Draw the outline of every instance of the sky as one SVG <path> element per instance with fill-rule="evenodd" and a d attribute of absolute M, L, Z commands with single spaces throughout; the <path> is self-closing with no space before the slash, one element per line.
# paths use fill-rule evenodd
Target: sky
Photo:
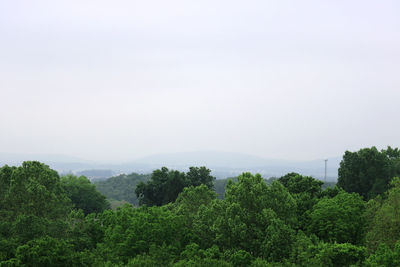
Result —
<path fill-rule="evenodd" d="M 201 1 L 153 0 L 141 1 L 5 0 L 0 2 L 0 152 L 15 153 L 64 154 L 98 161 L 126 161 L 153 154 L 207 150 L 239 152 L 268 158 L 306 160 L 342 155 L 345 150 L 354 151 L 364 147 L 400 147 L 399 101 L 400 97 L 400 2 L 383 0 L 291 1 L 282 0 L 266 1 L 205 0 Z"/>

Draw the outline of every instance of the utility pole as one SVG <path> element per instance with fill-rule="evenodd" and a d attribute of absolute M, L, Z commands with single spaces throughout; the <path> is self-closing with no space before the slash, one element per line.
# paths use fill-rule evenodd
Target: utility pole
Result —
<path fill-rule="evenodd" d="M 326 184 L 327 174 L 327 163 L 328 159 L 323 160 L 325 161 L 325 172 L 324 181 Z"/>

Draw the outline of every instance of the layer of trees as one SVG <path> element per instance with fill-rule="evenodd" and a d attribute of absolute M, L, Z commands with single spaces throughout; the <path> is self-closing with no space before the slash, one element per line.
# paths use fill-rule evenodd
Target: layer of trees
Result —
<path fill-rule="evenodd" d="M 53 266 L 80 265 L 78 251 L 95 247 L 97 243 L 96 237 L 91 237 L 96 234 L 95 212 L 101 214 L 109 205 L 106 200 L 85 177 L 78 177 L 70 175 L 60 178 L 57 172 L 51 169 L 47 165 L 37 162 L 24 162 L 20 167 L 3 166 L 0 170 L 0 266 Z"/>
<path fill-rule="evenodd" d="M 135 189 L 138 183 L 143 182 L 147 182 L 151 177 L 151 175 L 147 175 L 132 173 L 128 175 L 124 174 L 110 178 L 106 180 L 98 181 L 93 182 L 96 186 L 97 190 L 107 197 L 111 201 L 115 200 L 120 201 L 125 201 L 137 206 L 140 204 L 135 193 Z"/>
<path fill-rule="evenodd" d="M 137 197 L 135 192 L 137 185 L 141 182 L 147 183 L 151 178 L 151 174 L 141 174 L 133 173 L 128 175 L 124 174 L 109 178 L 105 180 L 99 181 L 93 181 L 97 189 L 100 193 L 107 197 L 108 201 L 110 202 L 113 209 L 126 203 L 129 203 L 135 206 L 139 206 L 139 201 Z M 230 180 L 237 182 L 237 177 L 233 177 L 229 178 L 223 179 L 218 179 L 214 180 L 213 185 L 213 189 L 217 194 L 217 198 L 224 199 L 225 190 L 228 182 Z M 334 187 L 336 183 L 334 182 L 327 182 L 322 185 L 322 189 L 325 189 L 329 187 Z M 267 184 L 271 184 L 276 178 L 272 177 L 265 180 Z"/>
<path fill-rule="evenodd" d="M 164 166 L 163 168 L 156 170 L 152 173 L 151 178 L 147 183 L 141 182 L 136 186 L 135 192 L 139 200 L 139 204 L 143 204 L 152 206 L 153 205 L 161 206 L 169 203 L 175 201 L 178 196 L 183 190 L 186 187 L 204 185 L 211 189 L 213 187 L 214 177 L 210 175 L 211 171 L 204 167 L 190 167 L 188 172 L 186 173 L 175 170 L 170 170 Z"/>
<path fill-rule="evenodd" d="M 268 183 L 258 174 L 244 173 L 235 180 L 228 181 L 224 199 L 219 199 L 212 188 L 213 178 L 206 168 L 193 168 L 187 174 L 165 169 L 156 170 L 148 181 L 141 185 L 140 197 L 147 198 L 147 193 L 156 191 L 159 196 L 154 200 L 150 197 L 138 208 L 127 204 L 113 211 L 90 183 L 83 178 L 71 176 L 61 177 L 47 166 L 37 162 L 25 162 L 21 167 L 0 167 L 0 266 L 400 266 L 400 178 L 393 177 L 387 180 L 384 191 L 371 191 L 374 186 L 364 188 L 363 192 L 354 192 L 350 188 L 332 187 L 322 190 L 322 183 L 314 178 L 291 173 Z M 368 176 L 368 170 L 352 171 L 363 174 L 354 178 Z M 349 168 L 346 155 L 341 166 Z M 172 188 L 176 185 L 175 190 L 163 190 L 158 187 Z M 86 198 L 77 198 L 80 191 Z M 374 161 L 374 156 L 367 159 Z"/>

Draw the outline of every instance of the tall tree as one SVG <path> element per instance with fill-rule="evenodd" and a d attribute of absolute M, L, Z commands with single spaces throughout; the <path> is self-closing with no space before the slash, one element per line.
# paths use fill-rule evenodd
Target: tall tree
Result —
<path fill-rule="evenodd" d="M 185 174 L 185 173 L 163 167 L 163 168 L 153 171 L 151 178 L 147 183 L 141 182 L 137 185 L 135 192 L 141 205 L 145 204 L 151 206 L 155 205 L 160 206 L 175 201 L 178 196 L 183 190 L 185 187 L 196 186 L 203 184 L 210 188 L 212 188 L 215 177 L 210 175 L 210 170 L 204 167 L 197 168 L 195 167 L 191 167 L 189 172 Z"/>
<path fill-rule="evenodd" d="M 313 177 L 307 176 L 303 176 L 299 174 L 295 173 L 290 173 L 278 179 L 278 181 L 284 185 L 296 201 L 297 205 L 296 213 L 297 211 L 298 228 L 304 230 L 310 222 L 310 214 L 314 205 L 318 202 L 322 194 L 322 190 L 321 187 L 323 183 L 322 181 L 314 179 Z"/>
<path fill-rule="evenodd" d="M 67 195 L 71 200 L 73 204 L 76 209 L 82 209 L 85 214 L 96 212 L 97 213 L 110 208 L 110 204 L 102 194 L 96 190 L 96 185 L 91 184 L 90 180 L 83 176 L 78 177 L 73 175 L 67 175 L 62 177 L 61 176 L 61 181 Z"/>
<path fill-rule="evenodd" d="M 0 197 L 1 210 L 5 212 L 10 212 L 11 219 L 15 219 L 15 217 L 21 214 L 39 216 L 37 217 L 56 218 L 70 212 L 65 208 L 68 207 L 69 200 L 64 191 L 60 182 L 60 178 L 57 172 L 51 169 L 47 165 L 34 161 L 23 162 L 21 167 L 10 167 L 6 165 L 0 169 L 0 184 L 3 192 Z"/>
<path fill-rule="evenodd" d="M 326 197 L 322 199 L 315 205 L 311 214 L 311 222 L 309 226 L 309 231 L 317 236 L 326 242 L 350 243 L 355 244 L 359 244 L 363 241 L 364 235 L 364 229 L 365 223 L 362 218 L 365 208 L 365 203 L 359 195 L 355 193 L 350 194 L 344 191 L 342 191 L 333 198 Z"/>
<path fill-rule="evenodd" d="M 51 169 L 46 165 L 36 161 L 22 162 L 22 166 L 14 167 L 5 166 L 0 169 L 0 266 L 1 261 L 15 257 L 17 247 L 30 241 L 47 235 L 56 238 L 63 237 L 67 231 L 67 224 L 65 220 L 71 210 L 71 202 L 65 193 L 60 181 L 60 178 L 57 172 Z"/>
<path fill-rule="evenodd" d="M 211 170 L 206 168 L 207 167 L 201 166 L 203 167 L 190 167 L 189 170 L 186 175 L 188 184 L 190 186 L 198 186 L 203 184 L 207 186 L 209 189 L 213 188 L 214 184 L 215 177 L 211 176 Z"/>
<path fill-rule="evenodd" d="M 340 164 L 340 167 L 338 171 L 338 186 L 349 192 L 354 192 L 358 193 L 366 199 L 371 199 L 377 195 L 382 194 L 388 189 L 389 181 L 395 176 L 400 175 L 400 150 L 389 147 L 385 150 L 378 151 L 375 146 L 371 148 L 365 148 L 355 152 L 346 151 Z"/>

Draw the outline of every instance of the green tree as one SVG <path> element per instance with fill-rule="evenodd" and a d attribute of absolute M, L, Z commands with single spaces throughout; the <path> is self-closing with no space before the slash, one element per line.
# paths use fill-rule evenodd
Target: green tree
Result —
<path fill-rule="evenodd" d="M 137 185 L 135 192 L 141 205 L 158 206 L 170 203 L 175 201 L 178 195 L 182 192 L 185 187 L 196 186 L 203 184 L 212 189 L 213 185 L 214 177 L 210 176 L 211 171 L 203 167 L 198 168 L 196 167 L 191 167 L 188 173 L 185 173 L 163 167 L 163 168 L 153 171 L 151 178 L 147 183 L 141 182 Z"/>
<path fill-rule="evenodd" d="M 290 253 L 290 262 L 297 266 L 307 267 L 311 266 L 311 261 L 310 261 L 314 256 L 317 253 L 315 248 L 318 244 L 319 240 L 315 235 L 307 236 L 303 231 L 299 230 L 296 235 L 295 240 L 292 246 L 292 249 Z"/>
<path fill-rule="evenodd" d="M 284 185 L 290 193 L 292 197 L 296 200 L 297 208 L 297 212 L 298 228 L 304 230 L 305 230 L 306 226 L 310 224 L 310 214 L 314 205 L 318 202 L 322 194 L 322 188 L 323 182 L 315 179 L 309 176 L 303 176 L 299 174 L 295 173 L 290 173 L 278 179 L 278 181 Z"/>
<path fill-rule="evenodd" d="M 227 187 L 225 195 L 225 199 L 227 203 L 236 203 L 249 212 L 257 212 L 268 208 L 274 211 L 278 218 L 287 223 L 292 224 L 296 219 L 296 202 L 286 188 L 279 182 L 275 181 L 269 186 L 261 176 L 260 174 L 253 175 L 250 173 L 244 173 L 238 177 L 238 182 L 229 181 Z"/>
<path fill-rule="evenodd" d="M 367 244 L 370 249 L 376 249 L 381 244 L 385 244 L 391 248 L 393 248 L 396 242 L 400 240 L 400 178 L 395 177 L 390 184 L 392 188 L 388 190 L 385 200 L 376 199 L 369 202 L 367 212 L 370 222 L 368 226 L 367 240 Z"/>
<path fill-rule="evenodd" d="M 71 200 L 73 204 L 76 209 L 82 209 L 85 214 L 93 213 L 93 212 L 97 213 L 110 208 L 110 204 L 102 194 L 96 190 L 96 185 L 91 184 L 90 180 L 83 176 L 77 177 L 73 175 L 67 175 L 62 177 L 61 178 L 61 182 L 64 188 L 67 195 Z"/>
<path fill-rule="evenodd" d="M 206 246 L 210 246 L 210 242 L 217 245 L 224 250 L 228 250 L 233 252 L 242 250 L 254 256 L 263 256 L 274 261 L 288 256 L 294 232 L 288 225 L 294 221 L 296 205 L 294 200 L 283 186 L 279 182 L 275 182 L 269 187 L 262 177 L 258 174 L 254 176 L 249 173 L 245 173 L 238 177 L 238 183 L 230 182 L 228 184 L 224 200 L 219 200 L 215 201 L 208 207 L 202 206 L 199 210 L 198 215 L 194 222 L 194 231 L 198 238 L 198 242 Z"/>
<path fill-rule="evenodd" d="M 189 168 L 189 172 L 186 173 L 187 183 L 189 183 L 185 186 L 197 186 L 204 185 L 208 187 L 210 189 L 212 189 L 214 185 L 215 177 L 211 176 L 211 170 L 206 168 L 207 167 L 201 166 L 203 167 L 191 167 Z"/>
<path fill-rule="evenodd" d="M 0 262 L 10 259 L 15 257 L 16 248 L 35 239 L 47 236 L 54 238 L 63 238 L 67 233 L 68 225 L 65 219 L 71 210 L 71 203 L 64 191 L 57 172 L 49 168 L 48 166 L 38 162 L 33 161 L 31 162 L 24 162 L 20 167 L 10 167 L 6 165 L 0 169 L 0 244 L 2 247 L 0 255 Z"/>
<path fill-rule="evenodd" d="M 10 167 L 6 165 L 0 169 L 0 183 L 2 192 L 0 201 L 2 217 L 14 220 L 20 215 L 30 215 L 39 217 L 52 219 L 62 217 L 69 213 L 70 201 L 65 193 L 63 188 L 60 182 L 60 178 L 57 172 L 51 169 L 47 165 L 34 161 L 22 163 L 21 167 Z"/>
<path fill-rule="evenodd" d="M 97 244 L 102 243 L 104 238 L 104 229 L 102 221 L 102 214 L 92 213 L 86 216 L 84 214 L 82 210 L 73 210 L 66 219 L 69 226 L 67 239 L 68 239 L 71 245 L 73 245 L 75 251 L 79 251 L 90 250 L 96 248 Z"/>
<path fill-rule="evenodd" d="M 195 243 L 191 243 L 185 247 L 181 254 L 181 260 L 177 262 L 174 266 L 196 266 L 200 267 L 205 266 L 215 267 L 220 266 L 232 266 L 230 263 L 222 259 L 223 256 L 218 247 L 214 245 L 207 249 L 201 249 L 200 246 Z"/>
<path fill-rule="evenodd" d="M 226 250 L 224 254 L 224 258 L 226 258 L 233 266 L 238 267 L 245 266 L 249 266 L 253 260 L 254 259 L 252 255 L 248 252 L 244 250 L 239 249 L 235 249 L 233 250 Z"/>
<path fill-rule="evenodd" d="M 233 182 L 237 182 L 237 177 L 232 177 L 234 178 L 219 179 L 215 180 L 214 185 L 214 189 L 217 194 L 218 199 L 224 199 L 225 189 L 226 191 L 226 186 L 229 180 L 232 180 Z"/>
<path fill-rule="evenodd" d="M 172 205 L 173 209 L 178 215 L 182 215 L 187 224 L 187 227 L 191 229 L 193 221 L 197 214 L 200 206 L 205 205 L 205 206 L 209 205 L 212 201 L 216 199 L 216 193 L 207 187 L 207 186 L 203 184 L 199 186 L 192 186 L 184 188 L 183 192 L 179 194 L 178 198 L 176 200 Z"/>
<path fill-rule="evenodd" d="M 71 244 L 62 239 L 57 239 L 45 236 L 38 239 L 32 240 L 23 245 L 17 248 L 16 257 L 18 265 L 25 266 L 42 266 L 46 267 L 57 266 L 75 266 L 79 264 L 79 254 L 74 252 Z"/>
<path fill-rule="evenodd" d="M 365 203 L 359 195 L 355 193 L 350 194 L 346 192 L 342 191 L 339 194 L 332 198 L 323 198 L 315 205 L 311 214 L 311 223 L 309 226 L 309 231 L 313 233 L 326 242 L 333 242 L 358 244 L 362 243 L 364 236 L 365 221 L 362 218 L 365 208 Z"/>
<path fill-rule="evenodd" d="M 185 245 L 183 238 L 186 234 L 185 222 L 182 217 L 175 214 L 167 207 L 148 207 L 134 208 L 130 205 L 126 205 L 114 211 L 108 210 L 103 213 L 99 219 L 104 229 L 104 241 L 98 245 L 95 252 L 102 257 L 105 262 L 109 261 L 115 264 L 127 264 L 130 259 L 142 254 L 149 254 L 151 250 L 155 252 L 159 249 L 166 250 L 171 257 L 176 257 L 179 252 Z"/>
<path fill-rule="evenodd" d="M 280 219 L 275 218 L 270 221 L 268 226 L 265 231 L 265 235 L 264 240 L 262 246 L 262 256 L 269 261 L 274 262 L 281 262 L 285 259 L 289 258 L 291 249 L 295 239 L 295 231 L 286 224 Z"/>
<path fill-rule="evenodd" d="M 357 246 L 353 244 L 347 243 L 340 244 L 336 243 L 325 243 L 321 242 L 317 247 L 316 246 L 314 251 L 310 254 L 308 266 L 323 266 L 330 267 L 353 266 L 360 266 L 365 259 L 366 255 L 366 251 L 365 247 Z"/>
<path fill-rule="evenodd" d="M 169 170 L 165 167 L 153 171 L 150 181 L 146 183 L 141 182 L 137 186 L 135 191 L 141 205 L 145 204 L 151 206 L 160 206 L 175 201 L 179 193 L 183 191 L 183 188 L 187 185 L 186 180 L 185 174 L 175 170 Z"/>
<path fill-rule="evenodd" d="M 389 247 L 384 243 L 379 244 L 379 245 L 375 253 L 371 254 L 368 259 L 364 262 L 364 266 L 369 267 L 382 267 L 380 266 L 389 267 L 396 267 L 400 266 L 400 239 L 396 244 L 393 249 Z"/>
<path fill-rule="evenodd" d="M 216 228 L 216 225 L 219 220 L 223 220 L 223 215 L 226 209 L 225 202 L 220 200 L 214 200 L 208 205 L 201 205 L 193 221 L 193 227 L 194 241 L 199 244 L 201 248 L 205 249 L 215 245 L 215 241 L 217 237 L 218 232 Z"/>
<path fill-rule="evenodd" d="M 297 173 L 290 173 L 286 175 L 279 178 L 278 181 L 282 183 L 288 190 L 292 195 L 295 194 L 300 194 L 305 193 L 309 194 L 312 198 L 317 198 L 321 195 L 323 182 L 319 180 L 314 179 L 313 177 L 307 176 L 303 176 Z"/>
<path fill-rule="evenodd" d="M 371 148 L 365 148 L 355 152 L 346 151 L 340 164 L 340 167 L 338 171 L 338 181 L 337 185 L 348 192 L 356 192 L 368 200 L 379 194 L 383 194 L 388 188 L 389 183 L 392 178 L 400 174 L 400 150 L 389 147 L 385 150 L 378 151 L 375 146 Z"/>

